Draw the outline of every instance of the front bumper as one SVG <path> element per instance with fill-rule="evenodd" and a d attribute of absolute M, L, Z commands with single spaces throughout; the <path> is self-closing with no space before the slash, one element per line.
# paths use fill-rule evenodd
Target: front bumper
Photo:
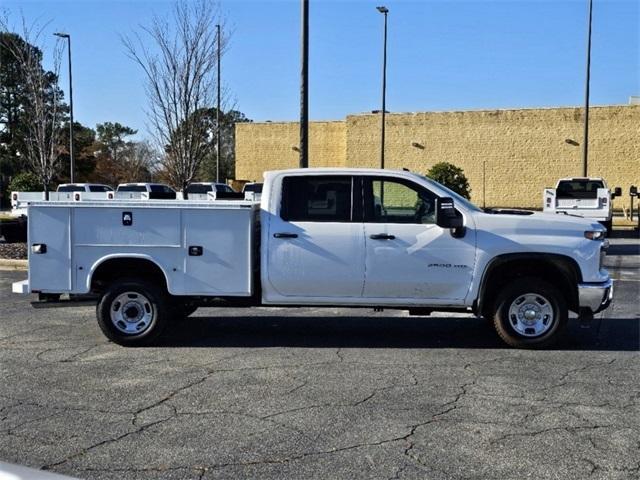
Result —
<path fill-rule="evenodd" d="M 614 288 L 612 279 L 608 279 L 607 281 L 600 283 L 586 283 L 578 285 L 579 303 L 580 309 L 587 309 L 594 313 L 597 313 L 606 309 L 610 304 L 613 298 L 613 292 Z"/>

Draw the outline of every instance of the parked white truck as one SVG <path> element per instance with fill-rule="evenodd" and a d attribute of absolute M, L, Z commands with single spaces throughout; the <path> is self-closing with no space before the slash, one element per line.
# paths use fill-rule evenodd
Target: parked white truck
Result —
<path fill-rule="evenodd" d="M 596 222 L 570 216 L 518 211 L 486 212 L 432 180 L 407 171 L 356 169 L 300 169 L 266 173 L 261 204 L 240 200 L 205 202 L 155 201 L 69 202 L 30 203 L 29 210 L 29 279 L 12 285 L 15 293 L 39 293 L 42 301 L 57 300 L 61 293 L 76 298 L 91 294 L 96 298 L 98 325 L 109 339 L 122 345 L 141 345 L 153 342 L 172 319 L 191 314 L 196 308 L 222 300 L 230 306 L 334 306 L 405 309 L 413 314 L 427 315 L 433 311 L 473 312 L 492 321 L 499 336 L 514 347 L 543 347 L 558 339 L 571 310 L 587 320 L 608 306 L 613 296 L 613 282 L 600 262 L 606 244 L 604 228 Z"/>
<path fill-rule="evenodd" d="M 549 188 L 544 189 L 543 211 L 549 213 L 557 213 L 574 215 L 595 220 L 604 225 L 609 233 L 611 232 L 613 211 L 612 200 L 617 196 L 621 196 L 621 188 L 616 188 L 614 193 L 611 192 L 602 178 L 593 178 L 582 177 L 578 178 L 565 178 L 558 181 L 555 189 Z"/>
<path fill-rule="evenodd" d="M 114 191 L 110 186 L 101 184 L 81 183 L 73 184 L 60 184 L 55 192 L 31 191 L 18 192 L 18 191 L 11 192 L 11 216 L 16 217 L 27 215 L 27 210 L 29 203 L 33 202 L 42 201 L 48 198 L 49 201 L 75 201 L 98 200 L 110 200 L 114 198 Z"/>

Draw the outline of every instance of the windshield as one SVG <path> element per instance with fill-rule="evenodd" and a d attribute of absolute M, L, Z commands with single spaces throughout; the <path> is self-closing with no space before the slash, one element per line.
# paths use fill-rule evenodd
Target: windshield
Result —
<path fill-rule="evenodd" d="M 463 206 L 467 209 L 473 211 L 480 212 L 484 211 L 478 207 L 462 196 L 441 184 L 428 177 L 421 175 L 413 174 L 429 183 L 436 184 L 440 188 L 444 190 L 451 198 L 453 198 L 455 203 Z"/>

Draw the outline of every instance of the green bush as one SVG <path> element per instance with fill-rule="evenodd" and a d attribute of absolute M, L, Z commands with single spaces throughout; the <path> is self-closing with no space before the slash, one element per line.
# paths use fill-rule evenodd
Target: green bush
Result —
<path fill-rule="evenodd" d="M 469 183 L 462 169 L 448 162 L 441 162 L 436 164 L 427 172 L 426 176 L 449 188 L 463 197 L 469 199 L 471 190 Z"/>
<path fill-rule="evenodd" d="M 35 174 L 30 172 L 21 172 L 13 177 L 9 184 L 8 189 L 9 192 L 16 191 L 43 191 L 43 185 Z"/>

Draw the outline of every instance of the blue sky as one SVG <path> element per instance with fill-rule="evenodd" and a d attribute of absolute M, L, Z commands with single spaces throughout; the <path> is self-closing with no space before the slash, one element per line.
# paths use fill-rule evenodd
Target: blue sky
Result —
<path fill-rule="evenodd" d="M 384 0 L 389 10 L 389 29 L 387 109 L 394 112 L 583 105 L 584 87 L 587 0 L 551 1 L 430 1 Z M 50 21 L 48 31 L 65 30 L 73 36 L 74 109 L 76 119 L 89 127 L 103 121 L 119 121 L 145 133 L 145 98 L 141 71 L 125 56 L 119 35 L 133 32 L 139 24 L 148 24 L 153 12 L 163 15 L 170 11 L 171 1 L 51 0 L 0 0 L 0 7 L 6 7 L 15 21 L 21 10 L 28 20 Z M 234 99 L 237 108 L 256 121 L 295 120 L 299 114 L 300 28 L 300 2 L 296 0 L 267 1 L 224 0 L 221 7 L 233 32 L 229 50 L 223 61 L 223 84 Z M 382 17 L 375 9 L 383 0 L 330 1 L 310 0 L 310 117 L 314 120 L 342 119 L 346 115 L 380 108 Z M 626 104 L 630 95 L 640 95 L 640 3 L 636 0 L 594 0 L 591 104 Z M 65 69 L 60 82 L 67 93 L 67 78 Z"/>

